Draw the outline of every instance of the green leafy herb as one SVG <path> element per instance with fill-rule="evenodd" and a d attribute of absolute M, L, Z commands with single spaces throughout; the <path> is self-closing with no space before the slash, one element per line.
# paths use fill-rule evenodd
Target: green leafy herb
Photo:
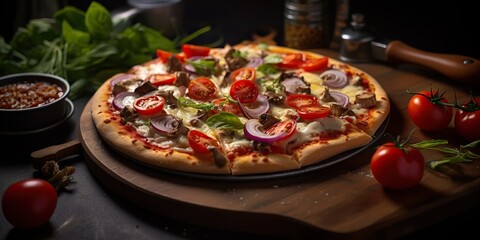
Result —
<path fill-rule="evenodd" d="M 214 115 L 213 115 L 206 120 L 206 124 L 211 128 L 230 129 L 243 129 L 244 125 L 243 124 L 238 117 L 234 114 L 226 112 L 221 112 Z"/>
<path fill-rule="evenodd" d="M 195 69 L 196 73 L 203 76 L 207 76 L 211 75 L 217 71 L 217 63 L 215 59 L 195 59 L 197 60 L 187 61 L 188 64 L 192 65 Z"/>
<path fill-rule="evenodd" d="M 19 28 L 9 44 L 0 36 L 0 75 L 4 75 L 21 72 L 42 72 L 57 75 L 66 79 L 72 86 L 69 97 L 74 99 L 89 91 L 93 92 L 110 76 L 116 73 L 123 72 L 135 65 L 140 64 L 152 59 L 156 49 L 160 49 L 172 52 L 179 52 L 182 44 L 190 41 L 211 29 L 209 26 L 202 28 L 187 36 L 178 36 L 173 40 L 166 38 L 161 32 L 138 23 L 127 27 L 118 27 L 112 21 L 112 17 L 106 8 L 94 0 L 85 12 L 72 6 L 67 6 L 56 12 L 53 19 L 33 19 L 24 27 Z"/>
<path fill-rule="evenodd" d="M 479 159 L 480 155 L 474 153 L 467 149 L 473 148 L 480 144 L 480 140 L 477 140 L 466 145 L 462 145 L 458 148 L 446 147 L 448 140 L 428 140 L 413 144 L 409 145 L 411 146 L 420 149 L 435 150 L 444 153 L 446 156 L 438 160 L 429 161 L 429 165 L 433 170 L 441 164 L 450 163 L 471 162 L 475 159 Z"/>
<path fill-rule="evenodd" d="M 178 100 L 178 105 L 182 106 L 183 107 L 189 107 L 197 109 L 210 110 L 211 110 L 214 108 L 214 104 L 212 103 L 198 103 L 190 99 L 183 97 L 179 97 Z"/>

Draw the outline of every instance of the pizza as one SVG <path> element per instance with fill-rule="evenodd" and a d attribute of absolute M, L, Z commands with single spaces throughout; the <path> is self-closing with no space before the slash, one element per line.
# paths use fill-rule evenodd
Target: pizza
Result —
<path fill-rule="evenodd" d="M 189 44 L 183 44 L 181 53 L 172 53 L 157 49 L 155 60 L 131 67 L 127 72 L 116 74 L 104 82 L 97 90 L 91 99 L 91 114 L 97 131 L 108 147 L 134 161 L 158 168 L 190 173 L 224 175 L 266 174 L 300 169 L 324 161 L 341 153 L 367 145 L 371 142 L 375 133 L 388 116 L 390 107 L 389 97 L 380 84 L 371 75 L 346 63 L 309 51 L 259 43 L 251 43 L 215 48 Z"/>

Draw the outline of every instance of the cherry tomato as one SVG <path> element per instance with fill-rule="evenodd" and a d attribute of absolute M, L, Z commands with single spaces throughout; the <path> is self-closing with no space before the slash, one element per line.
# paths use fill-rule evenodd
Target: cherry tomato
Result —
<path fill-rule="evenodd" d="M 6 219 L 14 226 L 18 228 L 34 228 L 39 227 L 47 223 L 53 214 L 57 204 L 57 193 L 53 186 L 47 181 L 40 179 L 30 179 L 26 180 L 22 180 L 14 183 L 5 190 L 2 200 L 2 208 Z"/>
<path fill-rule="evenodd" d="M 216 95 L 216 87 L 215 85 L 209 78 L 205 77 L 200 77 L 190 81 L 190 82 L 188 86 L 188 96 L 192 98 L 193 99 L 201 101 L 207 101 L 215 97 Z"/>
<path fill-rule="evenodd" d="M 156 95 L 152 95 L 148 96 L 144 96 L 139 98 L 134 101 L 134 107 L 136 111 L 140 114 L 145 115 L 151 115 L 155 114 L 159 112 L 163 109 L 164 106 L 166 101 L 163 97 Z"/>
<path fill-rule="evenodd" d="M 296 130 L 296 120 L 290 119 L 283 121 L 277 123 L 265 130 L 265 133 L 271 135 L 275 135 L 285 131 L 286 135 L 277 141 L 280 141 L 291 137 Z"/>
<path fill-rule="evenodd" d="M 327 69 L 328 65 L 328 58 L 326 57 L 322 58 L 309 59 L 305 62 L 300 65 L 300 68 L 305 69 L 303 70 L 311 72 L 318 71 L 319 71 Z"/>
<path fill-rule="evenodd" d="M 315 96 L 306 94 L 292 94 L 288 96 L 286 100 L 286 104 L 291 107 L 296 109 L 302 106 L 314 106 L 319 105 L 318 100 Z"/>
<path fill-rule="evenodd" d="M 176 79 L 176 75 L 174 74 L 152 74 L 147 77 L 147 80 L 151 82 L 154 86 L 170 85 L 174 84 L 174 83 Z"/>
<path fill-rule="evenodd" d="M 255 101 L 257 99 L 258 95 L 258 87 L 255 82 L 248 80 L 239 80 L 234 82 L 231 86 L 230 91 L 230 95 L 233 99 L 238 101 L 242 103 L 251 103 Z"/>
<path fill-rule="evenodd" d="M 227 112 L 238 115 L 243 115 L 242 111 L 239 105 L 231 101 L 229 101 L 225 98 L 224 97 L 222 98 L 218 98 L 212 101 L 212 102 L 215 106 L 215 108 L 213 110 L 214 113 L 223 112 Z"/>
<path fill-rule="evenodd" d="M 454 126 L 459 135 L 465 139 L 470 141 L 474 141 L 480 139 L 480 106 L 479 104 L 480 100 L 480 96 L 472 99 L 468 102 L 462 106 L 466 108 L 470 111 L 465 111 L 461 109 L 457 109 L 455 113 L 454 122 Z"/>
<path fill-rule="evenodd" d="M 283 57 L 283 61 L 277 64 L 279 67 L 289 69 L 295 69 L 300 68 L 300 67 L 304 62 L 305 64 L 306 57 L 304 54 L 300 53 L 290 53 L 292 54 L 288 54 Z"/>
<path fill-rule="evenodd" d="M 318 106 L 312 105 L 314 106 L 301 106 L 297 108 L 297 111 L 298 115 L 304 119 L 315 119 L 322 118 L 328 116 L 329 112 L 330 112 L 330 108 L 323 106 Z"/>
<path fill-rule="evenodd" d="M 447 100 L 441 96 L 438 95 L 438 92 L 434 93 L 427 91 L 423 91 L 418 94 L 415 94 L 410 100 L 408 104 L 408 113 L 413 123 L 421 129 L 428 131 L 438 131 L 446 128 L 450 123 L 453 115 L 452 108 L 433 103 L 439 101 L 447 103 Z"/>
<path fill-rule="evenodd" d="M 204 133 L 197 130 L 190 130 L 187 135 L 187 139 L 191 148 L 196 152 L 199 153 L 210 153 L 209 147 L 214 147 L 218 148 L 219 146 L 218 141 L 212 138 Z"/>
<path fill-rule="evenodd" d="M 188 44 L 183 44 L 182 46 L 182 50 L 188 59 L 189 58 L 196 56 L 208 56 L 210 51 L 210 48 L 208 47 L 196 45 Z"/>
<path fill-rule="evenodd" d="M 256 77 L 256 72 L 255 68 L 246 67 L 244 68 L 240 68 L 235 70 L 231 73 L 230 77 L 233 81 L 242 80 L 247 80 L 254 81 Z"/>
<path fill-rule="evenodd" d="M 401 147 L 392 142 L 388 142 L 379 147 L 372 156 L 370 166 L 372 173 L 377 181 L 385 187 L 391 189 L 405 189 L 410 188 L 418 184 L 422 179 L 424 171 L 424 158 L 420 151 L 409 146 Z"/>

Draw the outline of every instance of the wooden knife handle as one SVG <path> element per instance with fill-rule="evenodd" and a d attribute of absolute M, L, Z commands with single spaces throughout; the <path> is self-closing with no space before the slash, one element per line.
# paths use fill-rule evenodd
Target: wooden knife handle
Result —
<path fill-rule="evenodd" d="M 434 53 L 423 51 L 412 47 L 398 40 L 393 40 L 388 45 L 386 51 L 387 61 L 392 62 L 401 62 L 412 63 L 424 66 L 460 82 L 478 85 L 480 85 L 480 61 L 470 57 L 458 55 Z"/>
<path fill-rule="evenodd" d="M 62 158 L 80 153 L 82 149 L 82 146 L 79 140 L 72 140 L 74 141 L 67 142 L 62 144 L 50 146 L 33 152 L 31 154 L 32 161 L 34 169 L 41 169 L 45 162 L 52 160 L 54 161 L 58 161 Z"/>

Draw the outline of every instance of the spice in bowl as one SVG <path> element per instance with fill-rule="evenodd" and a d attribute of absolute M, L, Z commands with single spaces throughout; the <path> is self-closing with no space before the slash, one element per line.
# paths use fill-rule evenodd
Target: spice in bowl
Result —
<path fill-rule="evenodd" d="M 7 109 L 21 109 L 35 107 L 44 105 L 52 102 L 61 97 L 64 93 L 61 87 L 55 83 L 43 81 L 36 81 L 32 82 L 24 81 L 25 82 L 12 83 L 0 86 L 0 108 Z"/>

